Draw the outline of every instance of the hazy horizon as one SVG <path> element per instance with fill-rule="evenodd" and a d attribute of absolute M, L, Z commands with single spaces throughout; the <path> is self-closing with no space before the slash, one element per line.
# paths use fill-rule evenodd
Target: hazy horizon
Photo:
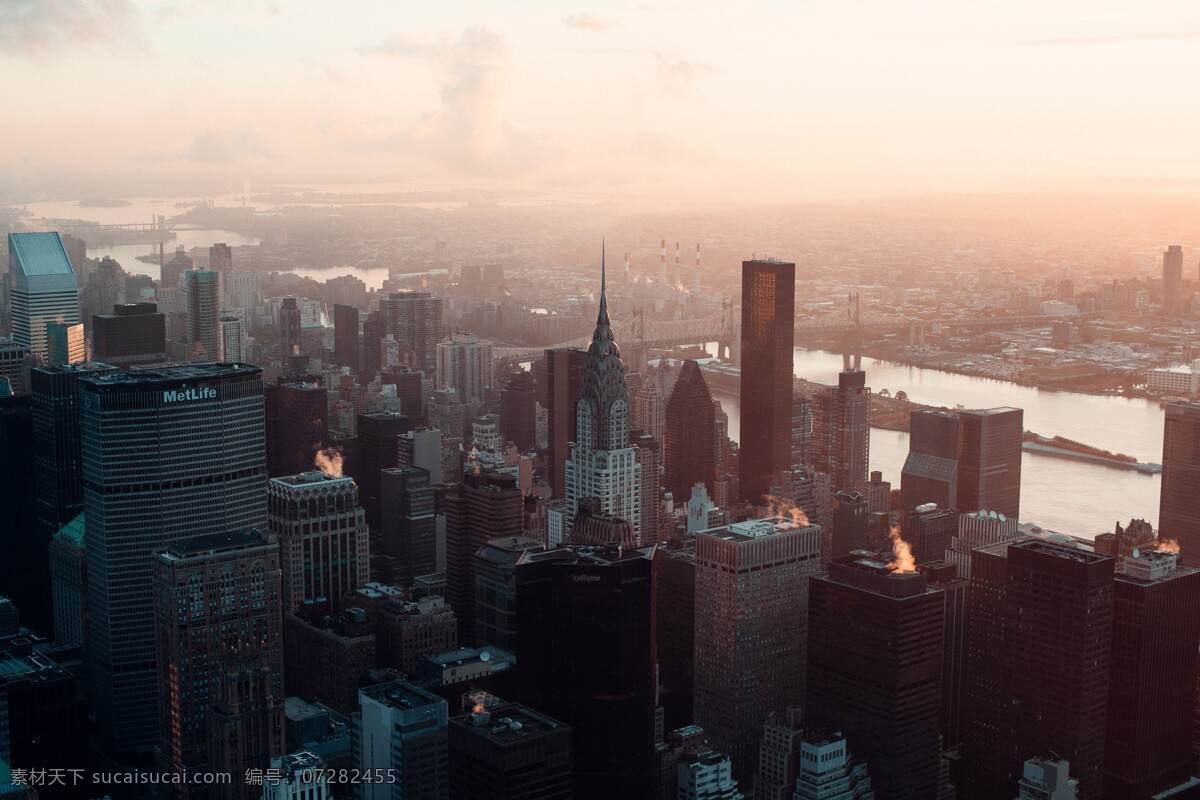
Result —
<path fill-rule="evenodd" d="M 1200 68 L 1200 6 L 1166 1 L 1150 9 L 1112 2 L 962 4 L 933 0 L 914 7 L 878 2 L 764 3 L 734 12 L 716 3 L 592 2 L 585 4 L 460 2 L 439 7 L 368 2 L 337 9 L 316 2 L 191 4 L 132 0 L 9 0 L 0 7 L 0 58 L 6 78 L 4 147 L 0 151 L 0 201 L 23 202 L 45 197 L 236 192 L 296 183 L 389 182 L 413 188 L 585 193 L 631 205 L 736 206 L 946 193 L 1081 191 L 1163 191 L 1200 194 L 1200 163 L 1193 146 L 1200 122 L 1185 80 Z"/>

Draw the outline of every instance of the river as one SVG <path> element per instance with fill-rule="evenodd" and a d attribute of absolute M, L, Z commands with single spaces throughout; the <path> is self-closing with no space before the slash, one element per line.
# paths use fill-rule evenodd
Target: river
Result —
<path fill-rule="evenodd" d="M 1006 382 L 866 359 L 862 360 L 868 384 L 874 390 L 905 391 L 912 401 L 933 405 L 980 407 L 1009 406 L 1024 408 L 1024 428 L 1049 436 L 1060 435 L 1151 462 L 1161 461 L 1163 411 L 1155 401 L 1042 390 Z M 1088 538 L 1111 529 L 1116 521 L 1127 522 L 1130 517 L 1142 517 L 1157 525 L 1160 477 L 1025 452 L 1022 463 L 1021 521 L 1035 522 L 1045 528 Z M 870 464 L 897 488 L 908 449 L 908 433 L 872 428 Z M 796 376 L 827 384 L 836 383 L 842 357 L 834 353 L 796 349 L 794 359 Z M 740 423 L 737 397 L 714 391 L 729 416 L 730 438 L 739 439 Z"/>

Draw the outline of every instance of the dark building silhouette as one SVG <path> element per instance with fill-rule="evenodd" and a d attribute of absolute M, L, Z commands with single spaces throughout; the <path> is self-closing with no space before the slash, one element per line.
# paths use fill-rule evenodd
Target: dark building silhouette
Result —
<path fill-rule="evenodd" d="M 1162 267 L 1162 280 L 1163 284 L 1162 299 L 1162 311 L 1165 316 L 1178 316 L 1182 314 L 1184 301 L 1183 292 L 1183 248 L 1179 245 L 1171 245 L 1163 252 Z"/>
<path fill-rule="evenodd" d="M 408 417 L 412 425 L 416 426 L 425 424 L 426 416 L 423 400 L 423 376 L 421 372 L 402 367 L 394 367 L 381 373 L 380 378 L 381 385 L 395 385 L 401 413 Z"/>
<path fill-rule="evenodd" d="M 961 741 L 962 687 L 966 640 L 968 578 L 957 576 L 957 567 L 942 560 L 932 560 L 920 564 L 919 569 L 926 577 L 930 586 L 942 590 L 945 600 L 944 615 L 941 721 L 941 730 L 943 749 L 948 749 L 957 745 Z"/>
<path fill-rule="evenodd" d="M 1023 409 L 1000 407 L 988 409 L 959 411 L 960 429 L 956 506 L 960 511 L 969 512 L 984 509 L 1001 513 L 1012 519 L 1019 519 L 1023 428 Z"/>
<path fill-rule="evenodd" d="M 542 371 L 541 383 L 542 403 L 547 410 L 548 424 L 548 445 L 547 452 L 548 470 L 553 497 L 564 497 L 566 488 L 565 477 L 565 463 L 570 455 L 570 442 L 574 439 L 576 426 L 576 408 L 580 395 L 586 350 L 573 348 L 547 349 L 543 359 L 539 364 Z"/>
<path fill-rule="evenodd" d="M 1112 670 L 1109 685 L 1106 755 L 1104 773 L 1104 797 L 1109 800 L 1131 800 L 1151 797 L 1188 781 L 1191 771 L 1197 652 L 1200 642 L 1200 616 L 1193 612 L 1200 604 L 1200 570 L 1179 565 L 1177 554 L 1145 549 L 1124 559 L 1123 568 L 1114 575 L 1113 592 Z"/>
<path fill-rule="evenodd" d="M 159 680 L 159 765 L 162 770 L 181 771 L 229 770 L 238 775 L 251 768 L 265 769 L 284 752 L 283 713 L 283 667 L 279 548 L 258 530 L 200 535 L 172 544 L 154 556 L 153 589 Z M 189 797 L 197 787 L 172 786 L 172 797 Z"/>
<path fill-rule="evenodd" d="M 231 246 L 225 243 L 215 243 L 209 247 L 209 269 L 218 272 L 227 273 L 233 271 L 233 255 Z"/>
<path fill-rule="evenodd" d="M 1200 491 L 1196 491 L 1200 484 L 1200 403 L 1174 402 L 1165 407 L 1159 527 L 1160 534 L 1178 541 L 1184 563 L 1190 566 L 1200 566 Z"/>
<path fill-rule="evenodd" d="M 292 297 L 282 298 L 278 316 L 278 325 L 280 348 L 280 359 L 285 363 L 293 356 L 301 354 L 302 350 L 301 327 L 301 314 L 296 298 Z"/>
<path fill-rule="evenodd" d="M 501 392 L 500 422 L 502 435 L 505 441 L 514 443 L 522 453 L 529 452 L 536 448 L 536 434 L 535 405 L 537 398 L 537 393 L 534 375 L 531 371 L 514 370 L 509 376 Z"/>
<path fill-rule="evenodd" d="M 384 323 L 385 333 L 392 336 L 398 344 L 401 364 L 423 372 L 429 376 L 435 375 L 436 367 L 436 346 L 442 335 L 442 300 L 428 292 L 420 291 L 391 292 L 380 300 L 380 310 Z"/>
<path fill-rule="evenodd" d="M 529 551 L 539 552 L 544 549 L 541 542 L 521 535 L 491 539 L 475 553 L 475 641 L 496 646 L 507 652 L 517 653 L 516 566 L 523 554 Z"/>
<path fill-rule="evenodd" d="M 380 312 L 374 311 L 369 314 L 362 326 L 363 330 L 361 356 L 361 369 L 363 373 L 378 374 L 384 366 L 383 347 L 382 341 L 386 333 L 386 322 Z"/>
<path fill-rule="evenodd" d="M 569 726 L 520 704 L 507 702 L 482 692 L 464 697 L 463 713 L 448 721 L 450 800 L 572 800 L 572 732 Z"/>
<path fill-rule="evenodd" d="M 952 541 L 958 532 L 960 515 L 957 511 L 935 507 L 929 503 L 909 511 L 906 515 L 903 527 L 904 537 L 910 544 L 914 557 L 919 561 L 939 561 L 945 559 L 947 550 L 951 547 Z"/>
<path fill-rule="evenodd" d="M 925 800 L 936 796 L 940 753 L 939 733 L 944 624 L 944 592 L 929 585 L 925 574 L 890 570 L 889 556 L 858 553 L 833 560 L 828 574 L 811 580 L 809 599 L 809 673 L 806 724 L 842 730 L 852 750 L 867 760 L 876 796 L 881 800 Z"/>
<path fill-rule="evenodd" d="M 194 260 L 188 254 L 182 245 L 176 248 L 175 254 L 161 266 L 159 284 L 161 288 L 173 289 L 179 287 L 181 279 L 184 273 L 195 268 Z"/>
<path fill-rule="evenodd" d="M 971 798 L 1011 798 L 1024 761 L 1036 753 L 1052 753 L 1071 762 L 1071 775 L 1079 780 L 1079 800 L 1100 799 L 1103 774 L 1113 628 L 1113 559 L 1074 546 L 1041 539 L 1026 539 L 976 548 L 972 553 L 969 599 L 967 656 L 964 679 L 963 739 L 966 791 Z"/>
<path fill-rule="evenodd" d="M 367 524 L 372 532 L 382 531 L 381 504 L 381 470 L 399 466 L 399 439 L 412 427 L 409 419 L 403 414 L 388 412 L 358 414 L 357 421 L 357 431 L 352 474 L 359 488 L 359 501 L 365 511 Z"/>
<path fill-rule="evenodd" d="M 310 602 L 284 617 L 285 679 L 288 695 L 322 703 L 345 715 L 353 713 L 358 705 L 358 689 L 371 683 L 370 671 L 376 667 L 377 639 L 374 620 L 363 608 L 350 607 L 337 614 L 330 613 L 328 603 Z"/>
<path fill-rule="evenodd" d="M 35 471 L 30 462 L 35 451 L 34 418 L 29 395 L 17 396 L 0 396 L 0 452 L 10 455 L 0 460 L 0 501 L 6 511 L 0 515 L 0 537 L 6 556 L 0 559 L 0 583 L 33 621 L 46 624 L 51 619 L 49 578 L 48 535 L 44 541 L 40 530 L 35 536 L 30 533 L 38 530 L 40 512 L 35 491 Z"/>
<path fill-rule="evenodd" d="M 703 483 L 710 493 L 714 491 L 716 448 L 716 420 L 712 397 L 697 362 L 689 359 L 684 363 L 666 407 L 663 450 L 666 473 L 665 486 L 678 502 L 687 502 L 694 484 Z"/>
<path fill-rule="evenodd" d="M 381 516 L 381 542 L 383 552 L 392 558 L 395 568 L 391 579 L 403 586 L 410 586 L 416 577 L 437 572 L 437 517 L 439 509 L 438 489 L 431 484 L 428 470 L 413 466 L 384 468 L 380 474 Z"/>
<path fill-rule="evenodd" d="M 269 471 L 272 476 L 292 475 L 312 470 L 315 454 L 325 446 L 328 435 L 327 391 L 320 383 L 304 381 L 289 381 L 267 387 L 268 419 L 268 459 Z"/>
<path fill-rule="evenodd" d="M 835 489 L 850 491 L 862 491 L 868 481 L 870 432 L 870 390 L 866 385 L 865 373 L 858 369 L 847 369 L 839 373 L 838 385 L 817 393 L 814 398 L 813 429 L 813 460 L 817 469 L 830 475 Z"/>
<path fill-rule="evenodd" d="M 694 538 L 658 547 L 654 554 L 655 586 L 656 648 L 659 669 L 660 702 L 664 709 L 664 726 L 671 731 L 690 723 L 693 719 L 696 566 Z"/>
<path fill-rule="evenodd" d="M 356 307 L 344 305 L 334 305 L 333 309 L 334 323 L 334 362 L 342 366 L 350 367 L 354 371 L 360 370 L 360 351 L 359 312 Z"/>
<path fill-rule="evenodd" d="M 443 500 L 446 517 L 446 595 L 460 621 L 460 641 L 472 643 L 476 634 L 475 609 L 476 566 L 475 554 L 486 545 L 489 539 L 520 536 L 522 532 L 523 500 L 516 478 L 488 471 L 466 474 L 461 482 L 447 486 Z"/>
<path fill-rule="evenodd" d="M 115 305 L 112 314 L 98 314 L 92 317 L 92 330 L 93 360 L 124 368 L 135 365 L 158 364 L 166 361 L 166 335 L 165 314 L 158 311 L 155 303 L 141 302 Z"/>
<path fill-rule="evenodd" d="M 741 418 L 755 422 L 742 430 L 739 461 L 740 479 L 739 494 L 743 501 L 756 502 L 769 491 L 772 475 L 790 466 L 791 450 L 795 272 L 794 263 L 767 260 L 743 261 L 742 273 L 741 387 Z"/>
<path fill-rule="evenodd" d="M 920 505 L 933 503 L 942 508 L 955 508 L 957 503 L 958 458 L 960 421 L 957 413 L 947 410 L 924 408 L 913 411 L 910 416 L 909 452 L 902 470 L 901 488 L 902 510 L 908 512 Z M 927 556 L 936 559 L 942 556 Z"/>
<path fill-rule="evenodd" d="M 840 558 L 854 551 L 868 548 L 871 540 L 870 516 L 866 497 L 859 492 L 837 491 L 833 497 L 832 527 L 830 559 Z"/>
<path fill-rule="evenodd" d="M 564 548 L 525 556 L 517 568 L 520 701 L 570 725 L 574 732 L 574 800 L 650 797 L 653 771 L 655 701 L 654 670 L 654 632 L 650 551 L 609 548 Z"/>
<path fill-rule="evenodd" d="M 69 762 L 81 768 L 86 764 L 85 714 L 80 701 L 82 694 L 77 677 L 65 666 L 55 661 L 59 656 L 52 643 L 25 628 L 11 633 L 0 634 L 0 705 L 4 710 L 3 761 L 12 768 L 54 770 Z M 70 785 L 66 787 L 42 786 L 39 791 L 51 796 L 86 796 Z M 5 406 L 0 398 L 0 417 Z"/>

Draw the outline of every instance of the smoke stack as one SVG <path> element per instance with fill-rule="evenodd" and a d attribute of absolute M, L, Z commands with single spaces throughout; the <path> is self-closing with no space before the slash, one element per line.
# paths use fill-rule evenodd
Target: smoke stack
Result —
<path fill-rule="evenodd" d="M 660 279 L 663 283 L 667 283 L 666 240 L 662 238 L 661 242 L 660 263 Z"/>
<path fill-rule="evenodd" d="M 624 268 L 624 278 L 626 283 L 628 283 L 630 278 L 630 263 L 629 254 L 628 252 L 625 253 Z"/>
<path fill-rule="evenodd" d="M 677 239 L 675 251 L 675 269 L 674 282 L 677 287 L 681 285 L 680 258 L 680 244 Z"/>
<path fill-rule="evenodd" d="M 692 288 L 693 292 L 698 292 L 700 288 L 701 276 L 700 243 L 696 243 L 696 248 L 695 265 L 693 279 L 693 284 Z"/>

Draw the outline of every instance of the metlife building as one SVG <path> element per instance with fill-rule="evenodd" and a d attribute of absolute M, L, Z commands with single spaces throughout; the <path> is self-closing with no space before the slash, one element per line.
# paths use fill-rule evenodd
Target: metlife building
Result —
<path fill-rule="evenodd" d="M 119 752 L 150 749 L 156 742 L 158 718 L 156 687 L 158 673 L 171 665 L 157 665 L 152 607 L 152 554 L 188 536 L 267 527 L 263 381 L 260 368 L 242 364 L 196 364 L 148 371 L 114 372 L 81 379 L 79 395 L 90 622 L 87 645 L 93 706 L 106 747 Z"/>

